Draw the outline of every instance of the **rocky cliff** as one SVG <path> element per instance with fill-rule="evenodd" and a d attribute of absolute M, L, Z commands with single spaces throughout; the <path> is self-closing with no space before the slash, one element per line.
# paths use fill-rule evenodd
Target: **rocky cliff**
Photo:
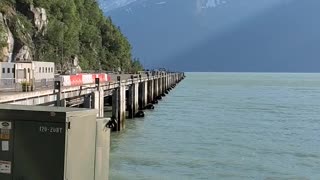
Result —
<path fill-rule="evenodd" d="M 83 69 L 97 69 L 112 70 L 121 68 L 123 70 L 129 71 L 137 67 L 131 55 L 131 47 L 126 37 L 121 33 L 120 28 L 113 25 L 111 18 L 106 18 L 95 0 L 0 0 L 0 61 L 7 62 L 46 61 L 56 62 L 58 69 L 66 69 L 74 57 L 78 57 L 80 64 Z M 142 67 L 138 66 L 139 70 Z"/>

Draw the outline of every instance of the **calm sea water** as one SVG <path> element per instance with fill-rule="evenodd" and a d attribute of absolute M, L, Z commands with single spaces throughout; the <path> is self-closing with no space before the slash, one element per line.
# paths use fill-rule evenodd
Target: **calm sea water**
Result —
<path fill-rule="evenodd" d="M 111 158 L 111 180 L 160 180 L 167 179 L 171 180 L 200 179 L 309 179 L 320 180 L 320 74 L 284 74 L 224 73 L 188 73 L 187 78 L 183 81 L 158 105 L 154 111 L 147 111 L 144 119 L 127 120 L 127 129 L 120 133 L 112 133 Z"/>

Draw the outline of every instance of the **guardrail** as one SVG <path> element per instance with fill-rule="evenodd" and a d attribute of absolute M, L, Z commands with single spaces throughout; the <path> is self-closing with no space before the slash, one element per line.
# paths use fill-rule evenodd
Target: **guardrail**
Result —
<path fill-rule="evenodd" d="M 34 81 L 34 88 L 35 90 L 48 89 L 53 89 L 54 87 L 54 85 L 55 79 L 41 79 L 43 80 L 38 80 Z"/>
<path fill-rule="evenodd" d="M 20 82 L 13 78 L 4 78 L 0 79 L 0 91 L 3 92 L 22 92 L 23 90 L 23 85 L 22 85 L 24 81 L 20 80 Z M 53 89 L 54 85 L 54 79 L 44 79 L 40 80 L 30 81 L 28 84 L 28 91 L 40 90 L 45 89 Z"/>
<path fill-rule="evenodd" d="M 22 85 L 15 82 L 17 81 L 13 78 L 4 78 L 0 79 L 0 91 L 18 91 L 22 90 L 21 86 Z"/>

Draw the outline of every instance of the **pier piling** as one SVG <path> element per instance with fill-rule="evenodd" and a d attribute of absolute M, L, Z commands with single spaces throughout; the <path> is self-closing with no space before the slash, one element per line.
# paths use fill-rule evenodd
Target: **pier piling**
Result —
<path fill-rule="evenodd" d="M 154 86 L 153 92 L 154 92 L 153 96 L 153 100 L 157 99 L 159 91 L 159 80 L 157 75 L 155 80 L 154 78 L 154 84 L 153 82 Z"/>
<path fill-rule="evenodd" d="M 92 103 L 93 107 L 92 108 L 97 110 L 97 117 L 102 117 L 100 118 L 104 117 L 104 92 L 102 88 L 98 88 L 100 89 L 96 91 L 94 93 L 93 91 L 92 99 Z"/>
<path fill-rule="evenodd" d="M 128 105 L 128 112 L 129 110 L 128 117 L 130 118 L 134 118 L 134 117 L 138 110 L 138 91 L 139 85 L 137 81 L 132 78 L 132 84 L 129 88 Z"/>
<path fill-rule="evenodd" d="M 117 77 L 117 78 L 119 85 L 120 86 L 113 91 L 112 104 L 112 117 L 116 119 L 117 120 L 117 124 L 115 128 L 115 131 L 120 131 L 125 128 L 126 110 L 126 97 L 125 99 L 126 92 L 125 83 L 121 82 L 120 76 Z"/>
<path fill-rule="evenodd" d="M 148 102 L 147 103 L 148 95 L 148 83 L 147 81 L 143 81 L 139 83 L 139 109 L 141 110 L 145 109 L 146 106 Z"/>
<path fill-rule="evenodd" d="M 148 98 L 147 103 L 151 103 L 153 101 L 154 97 L 154 81 L 152 78 L 151 80 L 148 74 L 148 95 L 147 93 Z"/>

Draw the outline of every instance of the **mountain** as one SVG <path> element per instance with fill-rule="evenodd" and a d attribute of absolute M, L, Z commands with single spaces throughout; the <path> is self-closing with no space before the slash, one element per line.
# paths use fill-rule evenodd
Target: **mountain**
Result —
<path fill-rule="evenodd" d="M 136 0 L 125 3 L 114 8 L 105 11 L 105 15 L 112 17 L 114 23 L 120 26 L 123 33 L 127 36 L 133 47 L 134 56 L 139 57 L 143 64 L 150 68 L 159 67 L 189 71 L 307 71 L 319 71 L 317 67 L 320 56 L 319 52 L 320 42 L 319 34 L 320 30 L 320 23 L 317 19 L 320 13 L 316 8 L 320 6 L 320 1 L 314 0 L 303 1 L 298 0 L 185 0 Z M 100 2 L 100 6 L 107 5 Z"/>
<path fill-rule="evenodd" d="M 136 2 L 143 3 L 147 3 L 145 2 L 149 0 L 100 0 L 100 2 L 102 9 L 106 12 L 126 6 L 130 5 L 132 3 Z M 198 5 L 202 8 L 216 7 L 222 4 L 226 3 L 226 1 L 224 0 L 196 0 L 197 5 Z M 161 5 L 167 3 L 167 1 L 163 1 L 159 0 L 161 1 L 156 1 L 155 4 Z M 145 5 L 146 4 L 142 5 L 145 6 Z"/>
<path fill-rule="evenodd" d="M 100 3 L 102 8 L 105 12 L 110 11 L 114 9 L 116 9 L 130 4 L 131 3 L 137 1 L 135 0 L 100 0 Z"/>
<path fill-rule="evenodd" d="M 72 60 L 78 59 L 82 68 L 86 70 L 96 70 L 100 69 L 109 70 L 121 69 L 127 71 L 136 71 L 142 69 L 138 61 L 133 61 L 131 54 L 131 46 L 128 41 L 110 19 L 105 17 L 96 0 L 31 0 L 0 0 L 0 62 L 25 62 L 34 60 L 37 61 L 51 61 L 56 63 L 56 68 L 63 71 L 68 69 Z"/>

